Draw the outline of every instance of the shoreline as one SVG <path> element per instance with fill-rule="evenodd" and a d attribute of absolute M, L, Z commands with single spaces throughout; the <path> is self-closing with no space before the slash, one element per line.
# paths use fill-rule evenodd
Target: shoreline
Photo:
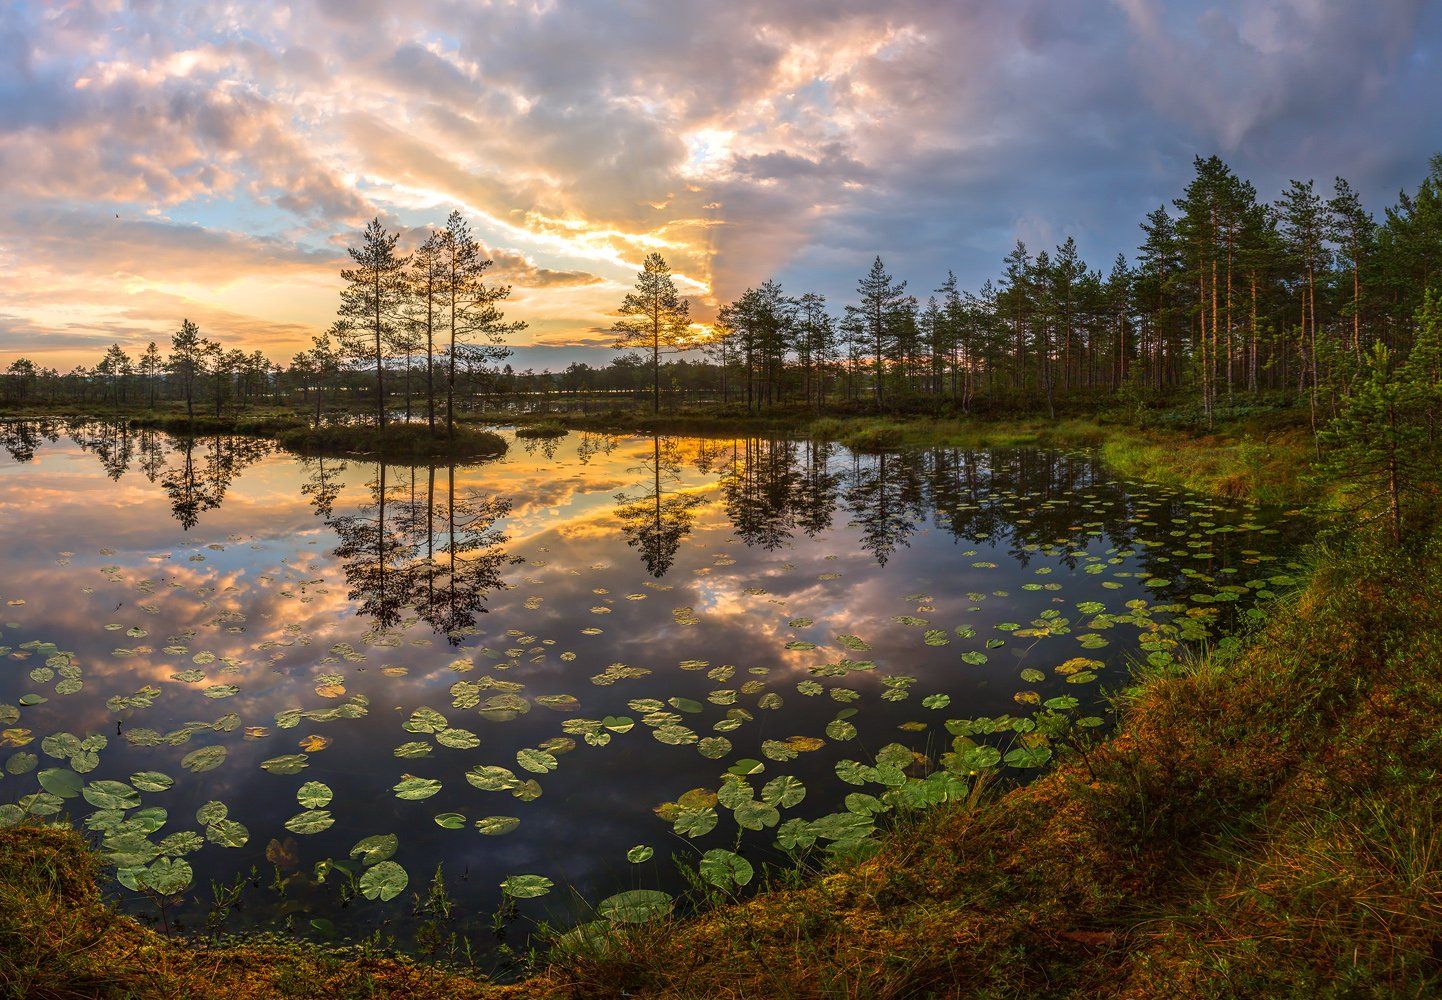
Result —
<path fill-rule="evenodd" d="M 1299 409 L 1221 421 L 1212 431 L 1160 426 L 1144 427 L 1098 417 L 1063 417 L 1055 420 L 1033 417 L 815 416 L 807 412 L 766 415 L 708 414 L 468 414 L 458 417 L 456 442 L 419 433 L 420 424 L 396 422 L 387 428 L 394 440 L 377 442 L 375 430 L 364 424 L 313 425 L 291 411 L 263 411 L 220 417 L 197 415 L 193 421 L 180 412 L 125 412 L 70 411 L 0 413 L 0 421 L 71 419 L 126 422 L 131 427 L 183 434 L 235 434 L 264 437 L 298 453 L 428 461 L 489 459 L 505 453 L 504 442 L 492 428 L 513 427 L 518 438 L 558 438 L 573 430 L 615 434 L 669 434 L 700 437 L 757 434 L 775 434 L 837 442 L 860 452 L 917 447 L 995 448 L 1034 447 L 1093 449 L 1120 475 L 1226 497 L 1276 505 L 1295 505 L 1322 500 L 1322 489 L 1305 479 L 1313 449 L 1303 414 Z"/>

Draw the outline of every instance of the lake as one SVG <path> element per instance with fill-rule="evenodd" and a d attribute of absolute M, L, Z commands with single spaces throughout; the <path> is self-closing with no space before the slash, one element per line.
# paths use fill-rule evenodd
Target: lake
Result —
<path fill-rule="evenodd" d="M 517 944 L 535 922 L 587 919 L 587 906 L 626 890 L 682 891 L 673 854 L 694 868 L 703 851 L 734 851 L 752 867 L 867 850 L 869 831 L 889 813 L 965 795 L 977 771 L 1022 781 L 1067 740 L 1043 739 L 1028 720 L 1040 710 L 1065 721 L 1070 740 L 1110 725 L 1105 693 L 1126 686 L 1130 662 L 1182 657 L 1291 584 L 1300 525 L 1278 513 L 1117 478 L 1088 453 L 935 449 L 856 455 L 837 445 L 792 440 L 570 435 L 557 441 L 511 440 L 506 458 L 477 465 L 420 467 L 297 457 L 259 439 L 184 438 L 100 423 L 0 424 L 0 655 L 0 821 L 67 816 L 110 856 L 131 888 L 187 885 L 165 919 L 196 929 L 213 907 L 212 881 L 241 889 L 222 926 L 230 930 L 288 924 L 302 934 L 355 936 L 383 928 L 405 942 L 417 922 L 415 899 L 441 870 L 462 932 L 491 942 L 493 912 Z M 154 916 L 146 896 L 114 885 L 127 907 Z"/>

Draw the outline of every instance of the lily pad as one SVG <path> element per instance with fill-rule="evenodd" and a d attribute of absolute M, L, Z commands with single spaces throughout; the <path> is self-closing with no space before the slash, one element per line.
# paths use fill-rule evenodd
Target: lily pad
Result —
<path fill-rule="evenodd" d="M 402 893 L 408 885 L 408 875 L 403 867 L 393 861 L 385 860 L 376 863 L 362 874 L 358 882 L 362 895 L 369 900 L 389 901 Z"/>
<path fill-rule="evenodd" d="M 668 914 L 672 906 L 672 896 L 658 890 L 636 889 L 614 895 L 602 901 L 597 908 L 599 915 L 614 923 L 630 924 L 643 923 Z"/>

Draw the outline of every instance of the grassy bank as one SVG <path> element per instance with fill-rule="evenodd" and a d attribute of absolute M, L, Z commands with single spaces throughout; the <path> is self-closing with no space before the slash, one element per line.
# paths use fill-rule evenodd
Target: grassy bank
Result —
<path fill-rule="evenodd" d="M 293 414 L 281 411 L 218 416 L 198 414 L 192 417 L 184 413 L 141 414 L 130 418 L 126 421 L 131 428 L 155 429 L 178 435 L 204 435 L 227 434 L 273 437 L 285 432 L 303 428 L 306 422 Z"/>
<path fill-rule="evenodd" d="M 549 439 L 565 437 L 569 432 L 568 428 L 554 422 L 541 422 L 543 423 L 525 424 L 516 428 L 515 433 L 518 438 L 531 439 Z"/>
<path fill-rule="evenodd" d="M 472 979 L 358 949 L 328 950 L 297 944 L 258 944 L 220 947 L 162 935 L 117 912 L 102 899 L 97 888 L 101 865 L 77 832 L 39 826 L 0 829 L 0 996 L 17 1000 L 57 1000 L 87 997 L 152 998 L 338 998 L 428 998 L 442 995 L 460 1000 L 509 995 L 507 990 L 488 987 Z"/>
<path fill-rule="evenodd" d="M 1008 448 L 1041 447 L 1096 450 L 1121 475 L 1233 498 L 1287 505 L 1319 501 L 1322 491 L 1305 477 L 1314 448 L 1304 412 L 1282 410 L 1219 420 L 1213 429 L 1201 431 L 1185 424 L 1146 426 L 1095 417 L 986 419 L 978 417 L 874 416 L 816 417 L 805 411 L 687 413 L 654 415 L 623 411 L 590 414 L 478 414 L 467 419 L 480 424 L 516 424 L 518 435 L 553 434 L 565 429 L 613 433 L 657 433 L 695 436 L 790 435 L 835 441 L 860 452 L 912 447 Z"/>
<path fill-rule="evenodd" d="M 241 434 L 259 436 L 272 436 L 284 430 L 304 426 L 306 420 L 291 409 L 273 406 L 255 407 L 238 412 L 224 412 L 219 415 L 201 408 L 192 415 L 182 406 L 168 403 L 156 407 L 134 406 L 116 407 L 74 404 L 47 405 L 33 404 L 19 408 L 0 408 L 0 420 L 86 420 L 125 424 L 134 428 L 156 429 L 178 434 Z"/>

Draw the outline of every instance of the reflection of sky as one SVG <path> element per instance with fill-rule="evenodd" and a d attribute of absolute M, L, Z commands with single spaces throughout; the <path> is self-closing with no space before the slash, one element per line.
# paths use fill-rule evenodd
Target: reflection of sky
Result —
<path fill-rule="evenodd" d="M 46 639 L 78 654 L 86 687 L 63 698 L 27 677 L 33 657 L 0 676 L 0 704 L 33 690 L 51 695 L 18 722 L 39 737 L 61 730 L 110 734 L 95 779 L 155 768 L 178 778 L 175 789 L 144 798 L 171 811 L 163 834 L 191 828 L 195 808 L 219 798 L 253 835 L 240 851 L 208 846 L 192 857 L 200 884 L 260 864 L 270 837 L 282 837 L 301 782 L 320 779 L 335 789 L 333 828 L 299 840 L 302 864 L 345 853 L 363 835 L 396 832 L 414 888 L 442 863 L 465 913 L 489 912 L 499 878 L 514 872 L 540 872 L 592 899 L 637 884 L 671 883 L 667 865 L 627 866 L 625 849 L 649 842 L 660 857 L 692 851 L 650 809 L 692 787 L 715 786 L 730 759 L 761 756 L 762 740 L 817 735 L 847 703 L 857 708 L 858 739 L 767 767 L 762 779 L 789 773 L 805 781 L 810 794 L 792 814 L 814 818 L 837 807 L 844 793 L 831 768 L 842 757 L 865 758 L 893 740 L 933 752 L 947 743 L 942 720 L 1025 711 L 1012 698 L 1021 689 L 1096 697 L 1051 671 L 1078 654 L 1106 660 L 1111 683 L 1136 640 L 1133 626 L 1110 628 L 1105 649 L 1080 649 L 1076 636 L 1088 630 L 1075 603 L 1094 599 L 1117 613 L 1129 599 L 1165 600 L 1210 586 L 1184 585 L 1183 564 L 1208 573 L 1236 564 L 1238 582 L 1276 572 L 1242 554 L 1276 545 L 1257 531 L 1191 536 L 1201 525 L 1242 524 L 1249 515 L 1113 483 L 1085 458 L 1029 453 L 961 457 L 946 451 L 876 459 L 788 444 L 684 441 L 662 487 L 701 498 L 665 578 L 653 580 L 616 521 L 617 494 L 648 489 L 652 441 L 571 436 L 550 449 L 516 447 L 503 461 L 456 469 L 456 488 L 509 498 L 506 587 L 492 594 L 473 634 L 454 647 L 404 612 L 403 626 L 387 637 L 370 632 L 332 553 L 337 537 L 301 490 L 317 467 L 276 452 L 231 470 L 222 501 L 186 532 L 171 518 L 166 493 L 133 463 L 112 480 L 95 456 L 63 436 L 20 464 L 0 454 L 0 540 L 7 569 L 0 600 L 26 602 L 7 608 L 6 644 Z M 526 698 L 566 693 L 580 699 L 579 717 L 630 714 L 639 724 L 603 749 L 581 744 L 540 780 L 545 794 L 531 804 L 469 786 L 462 774 L 477 763 L 515 767 L 515 751 L 559 735 L 566 715 L 537 704 L 517 720 L 496 723 L 451 705 L 450 685 L 487 676 L 523 684 Z M 758 691 L 737 698 L 756 718 L 729 734 L 734 753 L 720 762 L 652 740 L 629 699 L 687 697 L 707 704 L 684 722 L 704 738 L 726 713 L 706 696 L 750 681 L 783 698 L 779 710 L 757 708 Z M 393 746 L 427 737 L 403 731 L 402 722 L 425 705 L 481 737 L 476 750 L 437 749 L 426 759 L 395 759 Z M 161 731 L 233 713 L 268 735 L 199 731 L 181 746 L 131 747 L 115 728 Z M 854 704 L 796 691 L 811 668 L 846 656 L 875 660 L 877 670 L 821 682 L 860 693 Z M 814 476 L 832 476 L 839 505 L 813 538 L 796 526 L 807 460 Z M 340 487 L 335 514 L 364 510 L 374 465 L 327 462 Z M 365 719 L 276 727 L 278 711 L 328 708 L 357 695 L 370 701 Z M 298 776 L 272 776 L 257 766 L 317 733 L 333 740 Z M 1072 634 L 1030 642 L 996 630 L 1000 622 L 1026 623 L 1052 609 L 1073 620 Z M 442 780 L 443 791 L 424 802 L 399 801 L 389 790 L 404 772 Z M 192 777 L 178 765 L 183 754 L 211 743 L 229 748 L 219 769 Z M 885 564 L 863 546 L 863 523 L 915 524 L 914 531 L 887 538 Z M 103 702 L 152 684 L 163 692 L 151 708 L 112 714 Z M 388 469 L 387 484 L 403 496 L 426 493 L 426 470 Z M 484 838 L 468 824 L 489 814 L 521 817 L 516 833 Z M 650 676 L 598 687 L 589 680 L 615 662 L 650 669 Z M 915 676 L 910 697 L 897 703 L 879 699 L 882 674 Z M 738 542 L 758 518 L 778 526 L 771 551 Z M 721 683 L 677 665 L 690 658 L 737 668 Z M 948 633 L 947 645 L 926 646 L 922 627 L 893 620 L 911 614 Z M 0 780 L 4 802 L 35 790 L 29 775 Z M 967 665 L 958 654 L 1007 637 L 982 666 Z M 328 699 L 315 690 L 322 674 L 341 674 L 346 694 Z M 361 925 L 395 914 L 376 903 L 347 911 Z M 467 829 L 443 831 L 430 819 L 452 809 L 467 816 Z M 728 843 L 736 832 L 727 814 L 702 848 Z M 863 636 L 872 650 L 848 653 L 833 638 L 842 633 Z M 212 653 L 197 685 L 170 679 Z M 924 710 L 920 699 L 936 692 L 952 697 L 945 711 Z M 746 841 L 753 856 L 772 858 L 769 834 Z M 183 654 L 165 653 L 169 637 L 194 630 Z M 1084 572 L 1087 556 L 1117 559 L 1098 576 Z M 204 697 L 214 683 L 238 686 L 233 698 Z M 672 611 L 694 607 L 698 622 L 679 625 Z M 1024 666 L 1047 672 L 1036 685 L 1018 678 Z M 1142 585 L 1155 574 L 1175 580 L 1164 590 Z M 362 658 L 349 661 L 332 649 L 345 642 Z M 1132 545 L 1135 530 L 1164 546 Z M 784 648 L 796 638 L 818 644 L 814 650 Z M 1209 558 L 1190 558 L 1200 540 Z"/>

